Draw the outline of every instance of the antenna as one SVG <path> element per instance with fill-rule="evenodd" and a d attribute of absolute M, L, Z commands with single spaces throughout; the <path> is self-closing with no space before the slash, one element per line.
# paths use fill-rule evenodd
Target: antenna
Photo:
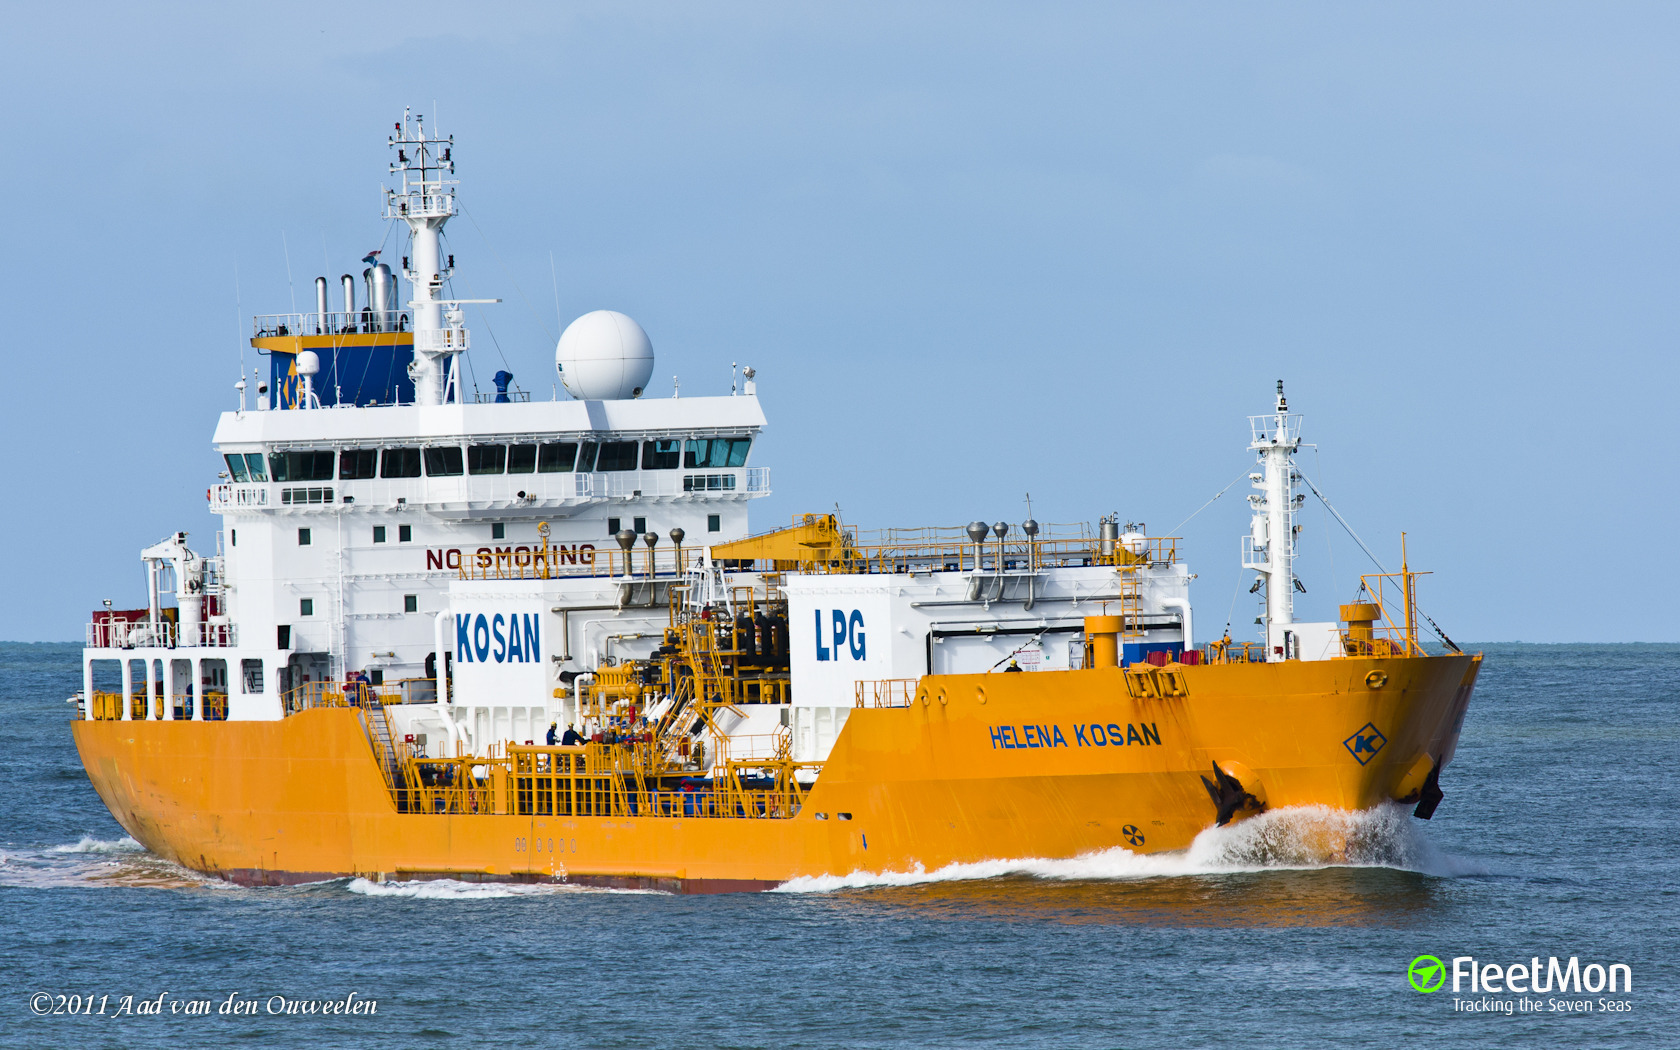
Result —
<path fill-rule="evenodd" d="M 557 327 L 563 330 L 564 326 L 557 286 L 557 274 L 553 252 L 550 250 L 551 275 L 556 311 Z"/>
<path fill-rule="evenodd" d="M 285 260 L 288 282 L 288 286 L 291 303 L 291 309 L 293 314 L 297 313 L 295 298 L 295 289 L 293 285 L 292 274 L 289 262 L 289 248 L 287 244 L 286 236 L 282 228 L 283 255 Z"/>
<path fill-rule="evenodd" d="M 240 375 L 242 381 L 244 369 L 244 350 L 246 343 L 244 336 L 244 323 L 241 300 L 239 276 L 236 257 L 233 263 L 236 297 L 236 335 L 240 348 Z"/>

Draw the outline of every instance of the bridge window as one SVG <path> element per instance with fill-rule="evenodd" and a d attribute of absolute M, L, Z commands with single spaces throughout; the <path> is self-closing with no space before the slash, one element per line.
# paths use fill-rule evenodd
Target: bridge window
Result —
<path fill-rule="evenodd" d="M 576 459 L 578 447 L 576 443 L 546 443 L 541 445 L 538 471 L 544 473 L 571 472 Z"/>
<path fill-rule="evenodd" d="M 745 437 L 694 439 L 687 441 L 682 464 L 686 468 L 718 468 L 739 467 L 745 465 L 752 439 Z"/>
<path fill-rule="evenodd" d="M 265 469 L 264 458 L 261 453 L 246 453 L 245 458 L 249 477 L 252 482 L 264 482 L 268 481 Z"/>
<path fill-rule="evenodd" d="M 507 456 L 507 447 L 501 444 L 468 446 L 467 455 L 468 472 L 475 475 L 486 474 L 504 474 Z"/>
<path fill-rule="evenodd" d="M 307 450 L 302 451 L 272 452 L 268 457 L 271 476 L 278 482 L 333 481 L 333 452 Z"/>
<path fill-rule="evenodd" d="M 642 469 L 675 469 L 679 466 L 681 443 L 677 440 L 651 440 L 643 443 L 642 462 Z"/>
<path fill-rule="evenodd" d="M 507 474 L 526 474 L 535 472 L 537 460 L 537 444 L 513 444 L 508 447 Z"/>
<path fill-rule="evenodd" d="M 579 445 L 577 463 L 573 469 L 580 473 L 588 473 L 596 471 L 598 444 L 593 442 L 584 442 Z"/>
<path fill-rule="evenodd" d="M 601 443 L 595 470 L 602 472 L 615 471 L 627 471 L 637 469 L 639 456 L 639 443 L 631 441 L 605 442 Z"/>
<path fill-rule="evenodd" d="M 245 458 L 243 454 L 226 454 L 224 459 L 228 467 L 230 478 L 237 483 L 244 483 L 248 481 L 248 476 Z"/>
<path fill-rule="evenodd" d="M 374 478 L 376 474 L 378 451 L 374 449 L 351 449 L 340 452 L 339 473 L 340 480 L 365 480 Z"/>
<path fill-rule="evenodd" d="M 421 457 L 419 448 L 388 448 L 383 450 L 380 477 L 388 479 L 412 478 L 421 476 Z"/>
<path fill-rule="evenodd" d="M 463 455 L 460 446 L 434 446 L 423 449 L 427 477 L 459 476 L 464 473 Z"/>

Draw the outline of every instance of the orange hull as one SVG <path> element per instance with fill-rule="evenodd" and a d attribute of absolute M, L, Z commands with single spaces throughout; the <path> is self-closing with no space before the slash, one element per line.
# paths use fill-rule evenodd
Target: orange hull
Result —
<path fill-rule="evenodd" d="M 76 721 L 73 735 L 92 783 L 120 824 L 149 850 L 185 866 L 243 883 L 289 883 L 343 877 L 550 880 L 691 890 L 767 888 L 797 876 L 910 870 L 992 859 L 1069 857 L 1119 846 L 1142 852 L 1183 849 L 1216 817 L 1206 780 L 1216 764 L 1238 776 L 1266 807 L 1318 804 L 1355 811 L 1416 793 L 1432 761 L 1450 759 L 1481 658 L 1449 656 L 1182 667 L 1182 697 L 1135 697 L 1121 669 L 927 677 L 908 708 L 855 709 L 798 816 L 787 819 L 629 816 L 607 818 L 489 813 L 438 815 L 399 812 L 354 710 L 317 708 L 274 722 Z"/>

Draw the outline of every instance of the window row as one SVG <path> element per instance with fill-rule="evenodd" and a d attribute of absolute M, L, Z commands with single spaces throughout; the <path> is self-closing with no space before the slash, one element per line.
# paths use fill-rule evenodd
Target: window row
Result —
<path fill-rule="evenodd" d="M 752 440 L 748 437 L 602 442 L 568 442 L 451 446 L 350 449 L 337 453 L 336 480 L 399 479 L 433 476 L 610 472 L 617 471 L 740 467 L 745 464 Z M 327 449 L 268 453 L 266 458 L 260 453 L 228 454 L 223 457 L 234 482 L 299 482 L 335 480 L 335 454 Z"/>

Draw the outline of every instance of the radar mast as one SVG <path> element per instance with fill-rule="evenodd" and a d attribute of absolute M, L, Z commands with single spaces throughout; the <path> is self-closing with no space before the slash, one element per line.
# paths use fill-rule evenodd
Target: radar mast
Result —
<path fill-rule="evenodd" d="M 1289 414 L 1282 380 L 1278 380 L 1275 414 L 1250 417 L 1252 439 L 1249 449 L 1257 454 L 1262 470 L 1249 475 L 1254 488 L 1260 491 L 1248 497 L 1253 510 L 1250 532 L 1243 540 L 1243 566 L 1257 571 L 1256 589 L 1263 584 L 1266 590 L 1266 634 L 1269 646 L 1280 644 L 1272 641 L 1273 627 L 1284 628 L 1294 623 L 1293 596 L 1298 586 L 1292 569 L 1295 552 L 1295 513 L 1302 498 L 1296 492 L 1298 477 L 1293 465 L 1293 456 L 1300 446 L 1301 416 Z"/>
<path fill-rule="evenodd" d="M 461 327 L 459 308 L 451 309 L 447 328 L 443 307 L 450 304 L 441 298 L 442 285 L 451 273 L 440 255 L 440 231 L 455 212 L 453 173 L 452 139 L 426 133 L 423 115 L 411 116 L 406 108 L 403 118 L 387 142 L 397 155 L 389 167 L 390 174 L 401 176 L 401 188 L 386 188 L 385 218 L 405 220 L 411 231 L 412 257 L 402 274 L 411 284 L 414 325 L 414 361 L 409 370 L 415 383 L 416 405 L 440 405 L 446 402 L 454 356 L 466 348 L 465 330 Z"/>

